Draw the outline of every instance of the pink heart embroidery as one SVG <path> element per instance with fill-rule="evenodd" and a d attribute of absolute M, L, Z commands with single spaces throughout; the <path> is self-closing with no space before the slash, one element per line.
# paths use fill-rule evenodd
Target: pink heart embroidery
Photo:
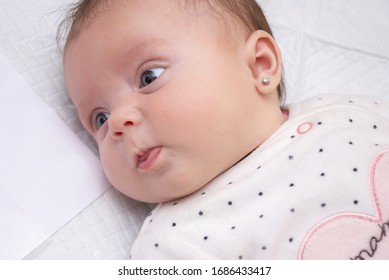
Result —
<path fill-rule="evenodd" d="M 373 202 L 376 211 L 375 216 L 371 216 L 355 213 L 345 213 L 333 216 L 313 228 L 308 234 L 299 250 L 299 259 L 389 259 L 389 150 L 384 150 L 377 155 L 374 161 L 370 176 L 370 185 Z"/>

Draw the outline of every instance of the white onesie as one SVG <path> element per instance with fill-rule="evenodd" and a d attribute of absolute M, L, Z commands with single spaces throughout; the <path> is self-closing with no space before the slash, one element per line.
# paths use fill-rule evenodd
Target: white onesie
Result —
<path fill-rule="evenodd" d="M 389 105 L 383 101 L 370 98 L 327 95 L 309 99 L 303 102 L 284 107 L 289 113 L 289 118 L 275 133 L 248 156 L 190 196 L 174 201 L 158 205 L 145 221 L 131 252 L 132 259 L 330 259 L 348 259 L 389 258 Z"/>

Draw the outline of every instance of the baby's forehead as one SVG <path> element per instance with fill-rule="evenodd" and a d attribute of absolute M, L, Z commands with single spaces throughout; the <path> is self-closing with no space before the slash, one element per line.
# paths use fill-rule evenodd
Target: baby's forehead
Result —
<path fill-rule="evenodd" d="M 226 34 L 231 33 L 231 26 L 237 26 L 230 21 L 234 21 L 228 13 L 223 12 L 223 8 L 219 1 L 197 0 L 170 0 L 166 1 L 148 0 L 133 0 L 129 1 L 121 0 L 87 0 L 87 1 L 80 2 L 85 4 L 81 4 L 72 11 L 69 11 L 71 22 L 66 44 L 73 40 L 81 31 L 100 18 L 100 17 L 108 14 L 114 21 L 115 14 L 130 10 L 135 13 L 146 5 L 151 2 L 155 2 L 156 5 L 149 5 L 149 9 L 155 9 L 150 11 L 150 17 L 152 18 L 154 13 L 158 12 L 158 5 L 169 5 L 170 12 L 178 15 L 182 15 L 182 21 L 188 21 L 194 18 L 202 16 L 207 16 L 211 18 L 220 25 L 221 28 Z M 192 16 L 187 18 L 188 13 Z"/>
<path fill-rule="evenodd" d="M 150 11 L 150 18 L 158 10 L 159 6 L 169 6 L 171 13 L 183 14 L 181 13 L 191 12 L 191 14 L 207 12 L 213 16 L 216 12 L 215 5 L 211 5 L 208 0 L 167 0 L 163 1 L 155 0 L 133 0 L 129 1 L 121 0 L 88 0 L 83 2 L 92 4 L 86 5 L 78 5 L 77 14 L 74 18 L 74 22 L 91 22 L 96 17 L 107 12 L 114 13 L 119 13 L 122 11 L 130 9 L 134 12 L 141 9 L 146 5 Z M 149 4 L 155 2 L 153 5 Z"/>

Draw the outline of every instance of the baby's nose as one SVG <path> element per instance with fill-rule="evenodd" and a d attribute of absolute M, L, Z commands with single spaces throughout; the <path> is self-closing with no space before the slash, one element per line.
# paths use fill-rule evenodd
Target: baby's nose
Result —
<path fill-rule="evenodd" d="M 119 108 L 111 112 L 111 114 L 108 120 L 108 125 L 110 134 L 112 138 L 116 139 L 120 139 L 124 134 L 128 133 L 131 127 L 139 125 L 141 121 L 142 117 L 141 113 L 137 109 L 133 108 Z"/>

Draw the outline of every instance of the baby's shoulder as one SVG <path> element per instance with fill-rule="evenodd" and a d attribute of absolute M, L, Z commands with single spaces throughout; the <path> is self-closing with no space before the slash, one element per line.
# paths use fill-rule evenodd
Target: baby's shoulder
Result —
<path fill-rule="evenodd" d="M 326 94 L 309 98 L 298 103 L 295 103 L 285 106 L 285 109 L 289 111 L 291 117 L 303 114 L 310 114 L 323 112 L 347 111 L 358 110 L 389 121 L 389 101 L 383 99 L 378 97 L 357 95 Z"/>

